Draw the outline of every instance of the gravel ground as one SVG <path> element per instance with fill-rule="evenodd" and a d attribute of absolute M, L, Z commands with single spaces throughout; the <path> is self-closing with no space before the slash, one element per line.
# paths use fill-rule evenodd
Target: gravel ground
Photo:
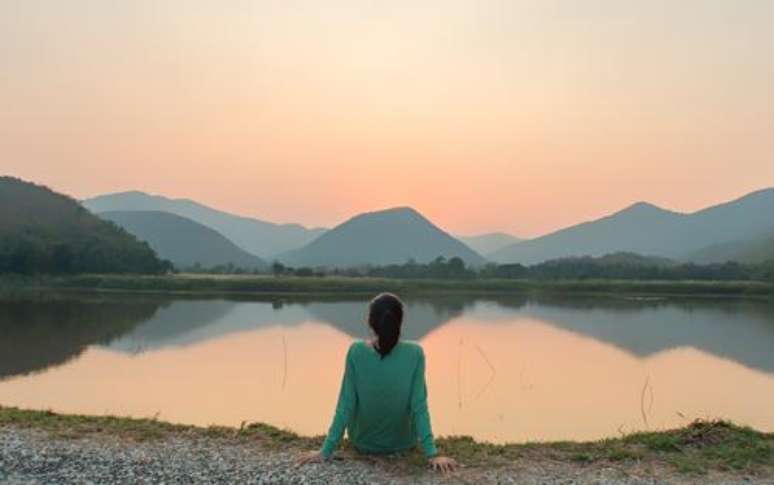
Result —
<path fill-rule="evenodd" d="M 176 437 L 140 442 L 108 437 L 62 438 L 37 430 L 0 427 L 0 484 L 133 484 L 137 483 L 170 484 L 208 483 L 305 484 L 461 483 L 576 484 L 734 483 L 767 483 L 774 484 L 774 480 L 739 476 L 712 475 L 694 478 L 676 475 L 672 471 L 632 465 L 626 468 L 594 467 L 548 461 L 538 462 L 532 460 L 490 470 L 466 468 L 447 478 L 428 472 L 418 475 L 397 474 L 384 463 L 364 461 L 346 456 L 331 463 L 298 467 L 294 465 L 295 454 L 266 450 L 257 445 L 242 444 L 214 439 Z"/>

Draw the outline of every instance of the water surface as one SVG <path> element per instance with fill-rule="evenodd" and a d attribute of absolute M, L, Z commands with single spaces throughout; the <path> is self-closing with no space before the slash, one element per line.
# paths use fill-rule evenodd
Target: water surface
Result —
<path fill-rule="evenodd" d="M 496 442 L 571 439 L 595 439 L 632 431 L 680 426 L 695 418 L 725 418 L 766 431 L 774 431 L 774 304 L 743 300 L 679 301 L 606 298 L 569 298 L 553 299 L 446 297 L 408 300 L 404 337 L 420 341 L 427 354 L 428 386 L 433 427 L 441 435 L 462 434 Z M 243 421 L 263 421 L 308 435 L 325 433 L 335 404 L 346 348 L 353 339 L 367 338 L 365 299 L 287 299 L 265 300 L 180 299 L 140 296 L 83 296 L 0 304 L 0 404 L 72 413 L 128 415 L 201 425 L 218 424 L 237 426 Z"/>

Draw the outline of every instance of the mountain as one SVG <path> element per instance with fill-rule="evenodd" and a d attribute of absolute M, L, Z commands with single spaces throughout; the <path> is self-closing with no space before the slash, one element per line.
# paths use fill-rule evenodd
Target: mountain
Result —
<path fill-rule="evenodd" d="M 177 214 L 214 229 L 243 249 L 255 255 L 267 259 L 279 253 L 298 248 L 308 243 L 323 233 L 325 229 L 309 229 L 297 224 L 276 224 L 252 218 L 239 216 L 217 210 L 188 199 L 172 199 L 137 191 L 103 195 L 82 201 L 83 205 L 94 212 L 121 211 L 159 211 Z"/>
<path fill-rule="evenodd" d="M 11 177 L 0 177 L 0 273 L 11 272 L 28 274 L 42 273 L 158 273 L 166 271 L 171 267 L 169 262 L 160 260 L 150 247 L 119 227 L 94 215 L 80 205 L 76 200 L 42 186 Z"/>
<path fill-rule="evenodd" d="M 457 236 L 458 239 L 480 254 L 485 256 L 505 247 L 522 241 L 521 239 L 506 233 L 499 232 L 470 236 Z"/>
<path fill-rule="evenodd" d="M 721 263 L 729 261 L 734 261 L 742 263 L 758 263 L 770 260 L 774 260 L 774 231 L 761 234 L 749 239 L 741 240 L 728 243 L 714 244 L 691 253 L 687 259 L 693 262 L 701 264 L 716 263 Z"/>
<path fill-rule="evenodd" d="M 693 252 L 712 244 L 721 244 L 754 237 L 774 229 L 774 187 L 749 194 L 739 199 L 687 214 L 666 210 L 645 202 L 640 202 L 610 216 L 576 225 L 544 236 L 510 245 L 497 251 L 490 256 L 495 262 L 533 264 L 552 259 L 574 256 L 596 256 L 623 251 L 677 259 L 686 259 Z"/>
<path fill-rule="evenodd" d="M 409 208 L 395 208 L 386 210 L 358 215 L 334 228 L 302 248 L 279 255 L 281 262 L 295 266 L 311 266 L 350 267 L 369 264 L 374 265 L 401 264 L 413 259 L 420 263 L 429 262 L 439 256 L 450 258 L 456 256 L 473 265 L 481 265 L 486 261 L 477 253 L 434 225 L 430 221 L 413 209 Z"/>
<path fill-rule="evenodd" d="M 110 211 L 98 213 L 99 217 L 112 221 L 140 239 L 145 241 L 163 258 L 170 260 L 177 268 L 184 269 L 191 267 L 198 263 L 205 268 L 230 264 L 236 267 L 249 270 L 268 267 L 266 263 L 258 257 L 244 251 L 215 230 L 179 215 L 157 211 Z"/>

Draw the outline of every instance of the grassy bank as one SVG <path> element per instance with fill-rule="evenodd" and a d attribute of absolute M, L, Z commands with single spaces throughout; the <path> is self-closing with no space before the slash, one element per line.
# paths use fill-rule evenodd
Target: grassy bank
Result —
<path fill-rule="evenodd" d="M 487 467 L 504 466 L 517 460 L 552 460 L 583 465 L 598 463 L 650 463 L 656 465 L 666 465 L 681 473 L 699 474 L 715 470 L 769 475 L 774 469 L 774 434 L 760 432 L 723 421 L 697 421 L 683 428 L 666 431 L 635 433 L 618 438 L 589 442 L 569 442 L 510 444 L 501 445 L 478 442 L 468 437 L 454 437 L 440 438 L 437 443 L 442 452 L 456 458 L 468 467 Z M 0 427 L 32 428 L 47 431 L 59 437 L 76 439 L 82 437 L 109 436 L 132 440 L 157 440 L 172 437 L 198 439 L 216 439 L 237 444 L 252 444 L 269 449 L 292 452 L 319 447 L 323 437 L 304 437 L 261 423 L 244 423 L 240 428 L 218 427 L 200 427 L 170 424 L 152 419 L 66 415 L 43 411 L 31 411 L 8 407 L 0 407 Z M 407 473 L 424 468 L 424 459 L 418 451 L 399 458 Z M 345 444 L 344 453 L 355 458 L 359 457 Z"/>
<path fill-rule="evenodd" d="M 0 290 L 6 293 L 21 290 L 71 289 L 78 290 L 162 292 L 167 293 L 193 293 L 302 294 L 306 293 L 323 294 L 372 294 L 382 291 L 390 291 L 405 295 L 452 293 L 482 294 L 533 293 L 577 294 L 584 295 L 611 294 L 646 296 L 740 296 L 774 298 L 774 284 L 762 282 L 744 281 L 644 281 L 622 280 L 570 280 L 566 281 L 495 279 L 447 280 L 407 280 L 372 278 L 332 277 L 291 277 L 181 274 L 158 276 L 117 275 L 81 275 L 62 277 L 0 277 Z"/>

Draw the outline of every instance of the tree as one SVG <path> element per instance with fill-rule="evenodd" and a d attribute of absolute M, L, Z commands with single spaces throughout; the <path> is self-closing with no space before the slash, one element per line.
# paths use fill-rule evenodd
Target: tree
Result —
<path fill-rule="evenodd" d="M 278 261 L 274 261 L 271 268 L 274 276 L 279 276 L 285 274 L 286 270 L 287 269 L 285 265 Z"/>

